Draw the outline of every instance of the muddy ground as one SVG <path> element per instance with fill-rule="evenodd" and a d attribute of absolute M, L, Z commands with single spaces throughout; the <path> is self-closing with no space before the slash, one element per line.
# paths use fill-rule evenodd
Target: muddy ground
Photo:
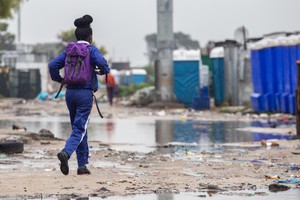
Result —
<path fill-rule="evenodd" d="M 27 198 L 60 198 L 64 199 L 82 197 L 104 197 L 140 194 L 148 194 L 168 192 L 172 193 L 197 192 L 207 191 L 208 196 L 220 194 L 225 191 L 249 190 L 254 192 L 258 189 L 269 189 L 269 186 L 276 183 L 280 180 L 300 180 L 300 158 L 300 140 L 284 141 L 286 140 L 273 141 L 273 146 L 268 144 L 264 145 L 260 142 L 252 142 L 226 145 L 231 147 L 229 151 L 221 152 L 193 151 L 194 150 L 179 151 L 175 153 L 166 153 L 173 145 L 167 145 L 149 153 L 118 151 L 115 144 L 111 144 L 90 141 L 90 163 L 88 167 L 93 174 L 81 176 L 76 175 L 76 160 L 74 154 L 70 160 L 70 175 L 64 176 L 59 169 L 59 164 L 56 155 L 64 145 L 64 141 L 51 138 L 44 138 L 30 132 L 30 130 L 20 131 L 5 130 L 0 128 L 0 139 L 21 140 L 25 141 L 24 152 L 19 154 L 0 154 L 0 198 L 4 199 Z M 162 109 L 132 108 L 121 106 L 110 107 L 101 105 L 101 109 L 104 117 L 119 118 L 147 119 L 210 120 L 243 120 L 247 121 L 255 119 L 269 120 L 273 119 L 284 120 L 293 119 L 293 116 L 279 114 L 270 116 L 245 113 L 243 109 L 237 108 L 229 108 L 235 111 L 223 113 L 219 110 L 207 111 L 196 111 L 184 109 Z M 18 119 L 33 116 L 68 115 L 64 102 L 26 102 L 18 100 L 1 100 L 0 105 L 0 120 L 14 119 L 17 123 Z M 277 133 L 288 134 L 297 134 L 294 127 L 282 128 L 284 129 L 275 128 Z M 284 184 L 292 188 L 298 188 L 298 184 Z M 93 109 L 92 117 L 98 117 L 96 109 Z M 258 192 L 256 195 L 267 195 Z M 269 132 L 268 127 L 263 130 Z"/>

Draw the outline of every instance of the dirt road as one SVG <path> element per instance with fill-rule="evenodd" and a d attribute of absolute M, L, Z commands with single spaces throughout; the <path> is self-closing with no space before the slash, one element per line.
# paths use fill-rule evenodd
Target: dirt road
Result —
<path fill-rule="evenodd" d="M 16 136 L 26 142 L 23 154 L 0 154 L 0 198 L 73 198 L 90 196 L 103 198 L 116 195 L 143 194 L 161 193 L 165 192 L 176 193 L 208 191 L 208 194 L 213 195 L 226 191 L 268 189 L 270 185 L 276 183 L 280 180 L 300 179 L 300 170 L 291 164 L 300 167 L 300 155 L 298 154 L 300 146 L 300 140 L 282 141 L 276 141 L 276 146 L 261 146 L 261 142 L 254 143 L 232 144 L 233 147 L 224 152 L 211 152 L 190 150 L 173 152 L 167 150 L 173 146 L 166 146 L 149 153 L 118 151 L 115 145 L 99 142 L 90 142 L 90 162 L 88 166 L 92 173 L 91 175 L 80 176 L 76 175 L 76 165 L 75 154 L 70 158 L 70 175 L 64 176 L 59 169 L 59 164 L 56 155 L 64 144 L 65 141 L 49 139 L 38 140 L 28 132 L 0 130 L 0 138 Z M 103 107 L 101 111 L 110 117 L 117 117 L 121 118 L 129 113 L 133 119 L 143 118 L 174 119 L 190 118 L 196 120 L 212 119 L 217 120 L 236 119 L 251 120 L 251 116 L 243 116 L 213 112 L 193 112 L 182 110 L 166 110 L 168 111 L 117 107 L 112 110 L 108 107 Z M 65 115 L 67 112 L 62 103 L 46 103 L 27 104 L 9 105 L 2 109 L 0 119 L 16 119 L 39 113 L 46 114 L 60 114 Z M 298 184 L 288 184 L 289 187 L 296 188 Z M 285 134 L 294 134 L 289 131 Z M 95 110 L 92 115 L 97 115 Z"/>

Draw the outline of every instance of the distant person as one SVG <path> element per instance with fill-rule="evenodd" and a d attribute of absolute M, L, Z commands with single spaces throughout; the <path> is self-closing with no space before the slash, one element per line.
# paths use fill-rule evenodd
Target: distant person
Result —
<path fill-rule="evenodd" d="M 109 101 L 110 106 L 114 105 L 113 104 L 113 100 L 115 92 L 116 86 L 116 84 L 114 76 L 111 73 L 107 74 L 107 79 L 104 75 L 103 82 L 106 86 L 108 99 Z"/>
<path fill-rule="evenodd" d="M 49 63 L 49 69 L 52 80 L 61 83 L 66 83 L 66 103 L 68 108 L 72 127 L 72 131 L 64 147 L 57 155 L 60 162 L 60 170 L 65 175 L 69 175 L 69 168 L 68 161 L 75 150 L 76 150 L 78 167 L 77 172 L 78 175 L 89 174 L 91 173 L 86 166 L 88 163 L 89 149 L 88 144 L 87 127 L 92 106 L 93 100 L 93 92 L 98 91 L 98 83 L 96 74 L 106 74 L 110 72 L 109 66 L 106 60 L 95 46 L 92 45 L 92 29 L 90 25 L 93 21 L 93 17 L 86 15 L 75 20 L 74 25 L 76 26 L 75 35 L 77 39 L 77 43 L 69 43 L 64 51 L 63 51 Z M 66 70 L 63 79 L 58 71 L 63 68 Z M 95 68 L 100 69 L 100 73 L 95 71 Z"/>

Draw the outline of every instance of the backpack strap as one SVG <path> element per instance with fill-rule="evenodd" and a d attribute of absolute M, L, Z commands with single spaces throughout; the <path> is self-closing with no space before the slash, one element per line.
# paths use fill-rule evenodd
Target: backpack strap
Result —
<path fill-rule="evenodd" d="M 93 93 L 93 95 L 97 109 L 98 113 L 99 114 L 102 119 L 103 117 L 98 106 L 97 100 L 95 95 Z"/>
<path fill-rule="evenodd" d="M 55 96 L 55 98 L 56 100 L 62 90 L 64 83 L 63 79 L 61 82 L 61 84 L 59 90 Z"/>
<path fill-rule="evenodd" d="M 72 74 L 71 73 L 71 55 L 68 55 L 67 58 L 67 62 L 69 65 L 68 71 L 68 75 Z"/>
<path fill-rule="evenodd" d="M 75 71 L 76 75 L 79 73 L 82 63 L 83 59 L 80 55 L 77 60 Z"/>

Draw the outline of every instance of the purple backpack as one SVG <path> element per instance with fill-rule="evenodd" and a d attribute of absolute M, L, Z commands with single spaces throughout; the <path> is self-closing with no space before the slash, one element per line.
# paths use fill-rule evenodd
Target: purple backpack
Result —
<path fill-rule="evenodd" d="M 93 68 L 90 63 L 90 53 L 88 48 L 89 44 L 83 43 L 78 43 L 70 42 L 66 47 L 66 55 L 64 71 L 65 73 L 64 79 L 65 83 L 69 84 L 70 85 L 83 85 L 87 83 L 91 80 Z"/>

